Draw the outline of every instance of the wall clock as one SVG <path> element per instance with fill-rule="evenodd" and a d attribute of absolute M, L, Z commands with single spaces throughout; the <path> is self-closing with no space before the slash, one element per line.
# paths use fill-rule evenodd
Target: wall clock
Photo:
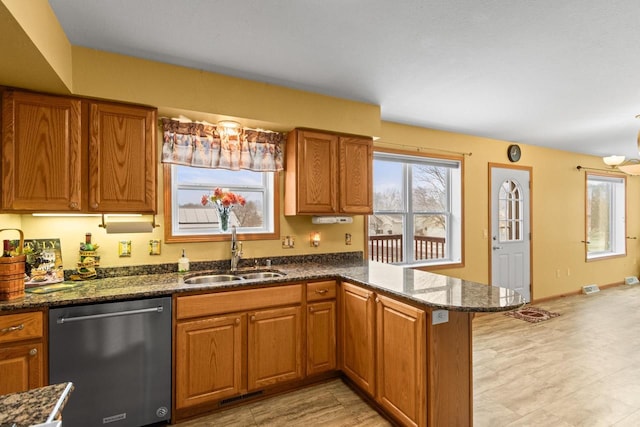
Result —
<path fill-rule="evenodd" d="M 508 159 L 512 162 L 516 162 L 520 160 L 521 156 L 521 150 L 519 146 L 515 144 L 508 146 Z"/>

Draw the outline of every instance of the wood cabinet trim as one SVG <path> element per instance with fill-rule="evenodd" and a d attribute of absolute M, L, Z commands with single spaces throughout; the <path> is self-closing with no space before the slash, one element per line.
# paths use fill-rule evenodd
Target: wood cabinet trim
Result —
<path fill-rule="evenodd" d="M 40 310 L 36 312 L 29 312 L 4 315 L 0 316 L 0 343 L 9 343 L 33 339 L 43 338 L 44 332 L 43 314 Z"/>
<path fill-rule="evenodd" d="M 307 284 L 307 288 L 306 297 L 308 302 L 331 299 L 336 299 L 336 290 L 337 286 L 335 280 L 331 280 L 329 281 L 311 282 Z"/>
<path fill-rule="evenodd" d="M 231 290 L 221 292 L 178 297 L 176 303 L 176 316 L 177 320 L 227 313 L 231 310 L 239 312 L 266 308 L 284 305 L 301 304 L 303 284 L 295 284 L 245 290 Z"/>

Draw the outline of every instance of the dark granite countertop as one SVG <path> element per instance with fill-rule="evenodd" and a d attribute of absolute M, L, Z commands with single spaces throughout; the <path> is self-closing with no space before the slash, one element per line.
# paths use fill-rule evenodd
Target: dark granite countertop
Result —
<path fill-rule="evenodd" d="M 490 312 L 511 310 L 521 306 L 526 302 L 519 294 L 506 288 L 495 287 L 437 274 L 393 265 L 365 261 L 355 263 L 339 264 L 311 263 L 276 265 L 270 269 L 287 273 L 283 277 L 263 279 L 222 282 L 212 284 L 186 285 L 183 278 L 206 273 L 203 271 L 197 271 L 184 274 L 175 273 L 149 274 L 98 279 L 81 282 L 74 282 L 77 286 L 66 290 L 43 294 L 27 293 L 23 298 L 0 302 L 0 312 L 21 309 L 30 309 L 48 306 L 59 306 L 151 297 L 184 293 L 229 290 L 252 286 L 271 286 L 294 281 L 306 281 L 328 279 L 342 279 L 358 284 L 431 308 L 470 312 Z M 255 271 L 252 269 L 243 269 L 243 271 Z"/>
<path fill-rule="evenodd" d="M 65 404 L 73 388 L 72 383 L 61 383 L 23 392 L 0 395 L 0 425 L 4 426 L 6 425 L 20 427 L 27 427 L 35 424 L 39 424 L 54 420 L 59 419 Z"/>

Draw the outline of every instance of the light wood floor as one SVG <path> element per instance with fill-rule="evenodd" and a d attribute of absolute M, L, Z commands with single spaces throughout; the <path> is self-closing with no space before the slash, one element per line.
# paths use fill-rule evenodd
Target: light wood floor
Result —
<path fill-rule="evenodd" d="M 477 316 L 474 322 L 474 427 L 524 426 L 555 427 L 580 426 L 610 426 L 623 427 L 640 426 L 640 285 L 611 288 L 589 296 L 572 296 L 535 305 L 550 311 L 560 312 L 561 316 L 544 322 L 534 324 L 505 316 L 501 313 Z M 257 402 L 185 423 L 179 427 L 230 426 L 386 426 L 390 425 L 338 379 L 318 386 Z"/>

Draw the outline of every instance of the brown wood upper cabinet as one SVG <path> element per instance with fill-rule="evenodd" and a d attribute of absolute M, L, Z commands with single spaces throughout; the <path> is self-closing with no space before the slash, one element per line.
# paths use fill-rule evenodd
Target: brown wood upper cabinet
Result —
<path fill-rule="evenodd" d="M 102 103 L 90 103 L 89 150 L 89 210 L 101 212 L 156 212 L 156 166 L 155 162 L 156 122 L 156 110 L 144 107 Z"/>
<path fill-rule="evenodd" d="M 156 121 L 156 108 L 127 105 L 69 97 L 40 94 L 8 89 L 2 95 L 2 210 L 17 212 L 127 212 L 152 213 L 156 212 L 156 167 L 155 163 Z"/>
<path fill-rule="evenodd" d="M 2 112 L 2 210 L 19 211 L 80 211 L 82 203 L 83 170 L 82 172 L 81 101 L 77 99 L 6 90 L 3 94 Z"/>
<path fill-rule="evenodd" d="M 367 214 L 372 213 L 372 170 L 373 146 L 371 138 L 352 136 L 316 131 L 298 129 L 289 133 L 286 149 L 285 198 L 285 215 Z"/>

